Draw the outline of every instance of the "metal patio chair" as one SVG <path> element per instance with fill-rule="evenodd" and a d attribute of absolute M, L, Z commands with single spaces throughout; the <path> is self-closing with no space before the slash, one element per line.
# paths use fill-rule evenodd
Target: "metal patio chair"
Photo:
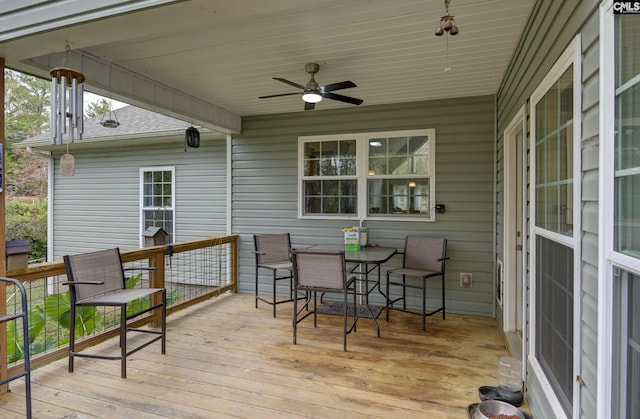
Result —
<path fill-rule="evenodd" d="M 305 292 L 306 300 L 302 306 L 298 309 L 298 299 L 294 300 L 293 327 L 293 343 L 296 344 L 297 338 L 297 324 L 309 316 L 313 314 L 314 327 L 317 327 L 317 293 L 333 293 L 342 295 L 343 323 L 343 341 L 344 351 L 347 351 L 347 335 L 356 330 L 358 318 L 358 311 L 356 301 L 356 277 L 348 278 L 344 251 L 303 249 L 292 251 L 294 279 L 294 293 Z M 348 299 L 350 294 L 353 299 L 351 309 Z M 353 315 L 353 322 L 349 325 L 348 316 Z M 376 320 L 370 308 L 367 304 L 372 319 Z M 313 300 L 313 308 L 308 307 Z M 379 337 L 379 328 L 377 328 Z"/>
<path fill-rule="evenodd" d="M 126 280 L 119 248 L 75 255 L 65 255 L 64 259 L 68 282 L 64 283 L 70 287 L 70 331 L 69 354 L 69 373 L 74 371 L 74 357 L 84 357 L 117 360 L 121 360 L 121 377 L 126 379 L 126 359 L 132 354 L 156 341 L 161 340 L 161 353 L 166 354 L 166 290 L 162 288 L 142 288 L 126 289 Z M 119 332 L 120 355 L 103 355 L 96 353 L 83 353 L 76 351 L 76 344 L 75 329 L 77 307 L 106 306 L 119 308 L 120 323 Z M 157 309 L 161 309 L 161 325 L 160 330 L 132 327 L 129 321 L 145 313 L 150 312 Z M 152 339 L 148 339 L 129 350 L 127 346 L 127 331 L 141 332 L 155 335 Z M 128 304 L 145 297 L 149 297 L 149 304 L 141 306 L 127 315 L 127 308 Z M 133 268 L 126 270 L 150 269 L 154 268 Z"/>
<path fill-rule="evenodd" d="M 258 300 L 273 306 L 273 317 L 276 317 L 276 305 L 294 301 L 292 263 L 290 258 L 291 252 L 291 245 L 289 233 L 279 233 L 275 234 L 264 234 L 254 235 L 255 274 L 255 307 L 258 308 Z M 272 294 L 270 299 L 259 295 L 259 278 L 260 270 L 267 270 L 271 274 L 272 284 Z M 278 282 L 288 282 L 287 287 L 288 297 L 278 299 L 277 290 Z"/>
<path fill-rule="evenodd" d="M 426 317 L 441 312 L 444 320 L 445 318 L 445 268 L 447 239 L 407 236 L 405 247 L 402 267 L 393 269 L 387 271 L 386 296 L 386 320 L 389 321 L 389 308 L 422 316 L 422 329 L 426 332 Z M 440 277 L 442 282 L 441 307 L 427 313 L 426 307 L 426 297 L 427 279 Z M 422 311 L 407 310 L 407 288 L 421 290 Z M 390 286 L 402 286 L 402 295 L 394 299 L 391 298 Z M 402 301 L 402 309 L 393 307 L 394 303 Z M 400 276 L 401 279 L 392 280 L 391 276 Z"/>

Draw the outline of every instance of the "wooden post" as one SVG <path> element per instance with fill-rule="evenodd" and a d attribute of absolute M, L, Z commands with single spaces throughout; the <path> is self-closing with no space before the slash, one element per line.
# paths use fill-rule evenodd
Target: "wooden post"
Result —
<path fill-rule="evenodd" d="M 164 252 L 157 252 L 149 261 L 150 266 L 156 268 L 155 270 L 150 272 L 150 288 L 165 288 L 165 256 Z M 161 324 L 161 313 L 159 310 L 155 310 L 153 327 L 159 327 Z M 160 295 L 153 294 L 150 303 L 152 305 L 160 303 Z"/>
<path fill-rule="evenodd" d="M 3 57 L 0 57 L 0 69 L 2 73 L 0 80 L 0 108 L 2 111 L 0 118 L 0 150 L 1 154 L 0 171 L 0 271 L 0 276 L 6 277 L 6 261 L 5 204 L 5 166 L 5 115 L 4 111 L 5 107 L 5 61 Z M 0 379 L 5 379 L 7 375 L 7 322 L 0 324 Z M 0 284 L 0 313 L 7 313 L 6 283 Z M 0 394 L 8 391 L 8 384 L 0 386 Z"/>

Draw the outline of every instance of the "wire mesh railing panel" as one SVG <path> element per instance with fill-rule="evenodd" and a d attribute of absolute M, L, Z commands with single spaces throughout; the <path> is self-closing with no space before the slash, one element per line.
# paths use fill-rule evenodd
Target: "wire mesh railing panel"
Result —
<path fill-rule="evenodd" d="M 209 246 L 197 249 L 165 256 L 165 284 L 169 301 L 169 305 L 193 299 L 212 292 L 232 283 L 230 261 L 231 244 L 222 244 L 215 246 Z"/>

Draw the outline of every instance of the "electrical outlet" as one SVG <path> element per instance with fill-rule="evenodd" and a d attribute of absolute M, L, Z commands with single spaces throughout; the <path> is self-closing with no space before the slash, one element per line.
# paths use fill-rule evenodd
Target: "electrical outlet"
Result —
<path fill-rule="evenodd" d="M 460 276 L 460 286 L 464 288 L 471 288 L 472 286 L 473 281 L 472 277 L 472 273 L 461 273 Z"/>

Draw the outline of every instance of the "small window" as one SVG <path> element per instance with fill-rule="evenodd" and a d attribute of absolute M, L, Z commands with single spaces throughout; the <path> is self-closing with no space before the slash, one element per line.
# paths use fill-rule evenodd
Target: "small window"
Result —
<path fill-rule="evenodd" d="M 299 149 L 300 184 L 301 198 L 299 205 L 301 217 L 386 218 L 434 220 L 435 169 L 434 164 L 435 130 L 418 130 L 378 133 L 368 133 L 328 136 L 301 137 Z"/>
<path fill-rule="evenodd" d="M 140 244 L 142 247 L 142 233 L 149 227 L 162 227 L 169 236 L 168 242 L 173 244 L 175 235 L 175 212 L 174 208 L 175 198 L 175 171 L 173 167 L 162 167 L 160 168 L 142 168 L 140 171 L 140 192 L 141 224 Z"/>

